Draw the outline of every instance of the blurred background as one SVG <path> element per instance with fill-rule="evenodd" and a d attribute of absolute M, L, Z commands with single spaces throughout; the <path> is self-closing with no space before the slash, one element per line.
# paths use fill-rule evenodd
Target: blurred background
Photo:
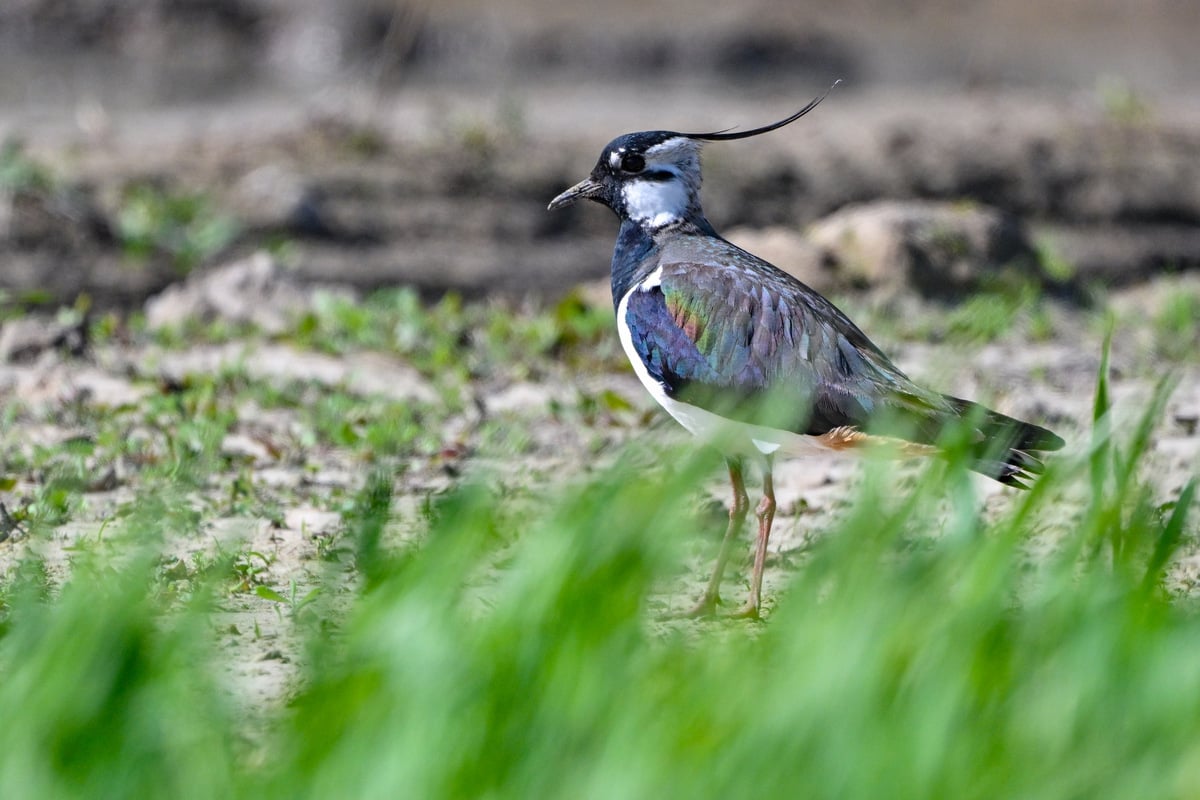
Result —
<path fill-rule="evenodd" d="M 884 280 L 835 246 L 846 231 L 878 220 L 846 219 L 807 242 L 792 234 L 849 204 L 885 199 L 970 201 L 1011 216 L 1023 226 L 1000 244 L 978 239 L 984 262 L 1026 251 L 1051 268 L 1048 284 L 1129 283 L 1161 269 L 1184 270 L 1200 264 L 1200 5 L 1168 1 L 1054 0 L 1034 3 L 943 0 L 739 3 L 538 1 L 391 2 L 368 0 L 10 0 L 0 10 L 0 191 L 0 285 L 11 298 L 69 304 L 82 290 L 100 306 L 134 306 L 188 272 L 267 245 L 304 280 L 335 279 L 365 288 L 402 283 L 436 296 L 443 291 L 559 294 L 582 281 L 605 278 L 613 225 L 594 207 L 547 215 L 545 201 L 588 171 L 604 142 L 625 131 L 652 128 L 687 130 L 757 125 L 783 115 L 843 79 L 821 111 L 783 134 L 708 150 L 706 208 L 719 229 L 739 232 L 824 290 Z"/>
<path fill-rule="evenodd" d="M 774 786 L 816 786 L 809 796 L 1198 797 L 1200 531 L 1189 511 L 1200 443 L 1200 3 L 1170 0 L 813 0 L 807 3 L 541 0 L 2 0 L 0 15 L 0 675 L 0 797 L 238 797 L 360 796 L 392 784 L 420 797 L 563 795 L 563 769 L 599 795 L 762 797 Z M 927 462 L 866 472 L 854 461 L 795 458 L 775 468 L 779 506 L 766 569 L 767 628 L 660 620 L 699 598 L 727 522 L 728 484 L 719 462 L 658 409 L 632 372 L 615 336 L 607 278 L 616 220 L 593 203 L 549 214 L 547 202 L 589 172 L 606 142 L 627 131 L 743 129 L 781 119 L 839 80 L 816 112 L 772 135 L 706 147 L 704 210 L 719 231 L 828 294 L 915 380 L 1052 428 L 1069 442 L 1038 491 L 1022 495 Z M 726 600 L 744 597 L 747 545 L 727 573 Z"/>

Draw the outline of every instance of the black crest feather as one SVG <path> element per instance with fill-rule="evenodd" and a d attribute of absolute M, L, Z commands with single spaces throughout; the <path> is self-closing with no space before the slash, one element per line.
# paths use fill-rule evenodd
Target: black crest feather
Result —
<path fill-rule="evenodd" d="M 765 126 L 746 131 L 734 132 L 730 129 L 706 133 L 689 133 L 677 134 L 681 136 L 704 141 L 725 141 L 743 139 L 771 132 L 787 125 L 797 120 L 812 110 L 824 100 L 828 95 L 842 80 L 838 79 L 821 95 L 796 112 L 786 118 Z"/>

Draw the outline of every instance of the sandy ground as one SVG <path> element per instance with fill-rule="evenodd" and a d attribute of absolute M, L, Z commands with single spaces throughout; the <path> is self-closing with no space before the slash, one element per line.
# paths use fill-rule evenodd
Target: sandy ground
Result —
<path fill-rule="evenodd" d="M 231 555 L 244 585 L 231 585 L 213 622 L 235 697 L 248 711 L 269 708 L 285 698 L 303 660 L 299 632 L 317 615 L 256 593 L 261 585 L 297 601 L 321 585 L 321 614 L 337 614 L 358 585 L 345 538 L 344 502 L 363 485 L 368 468 L 349 450 L 301 445 L 297 410 L 244 407 L 221 448 L 227 467 L 187 497 L 199 514 L 199 527 L 165 543 L 162 567 L 167 585 L 190 576 L 198 562 Z M 100 413 L 123 407 L 132 415 L 166 376 L 221 372 L 237 362 L 254 381 L 306 380 L 364 396 L 378 395 L 386 386 L 410 396 L 427 392 L 419 375 L 393 356 L 365 353 L 346 360 L 335 370 L 328 356 L 257 337 L 229 345 L 100 344 L 79 359 L 48 349 L 32 362 L 0 365 L 0 398 L 20 401 L 19 424 L 0 435 L 5 450 L 24 454 L 89 434 L 71 418 L 90 406 Z M 409 458 L 395 480 L 394 542 L 402 542 L 420 530 L 420 503 L 468 476 L 523 475 L 530 486 L 550 488 L 583 477 L 585 465 L 600 466 L 631 439 L 677 443 L 686 436 L 651 405 L 632 373 L 572 374 L 561 365 L 549 365 L 545 376 L 479 388 L 478 407 L 515 428 L 530 431 L 530 441 L 517 453 L 476 441 L 470 421 L 451 420 L 464 455 L 431 454 Z M 978 348 L 904 341 L 890 346 L 900 367 L 930 384 L 962 396 L 983 398 L 1006 413 L 1043 420 L 1070 440 L 1064 459 L 1076 458 L 1085 450 L 1100 340 L 1086 313 L 1063 306 L 1054 308 L 1056 337 L 1033 345 L 1010 337 Z M 775 476 L 780 505 L 764 583 L 768 614 L 779 591 L 802 564 L 808 542 L 833 528 L 852 497 L 862 465 L 853 460 L 816 458 L 781 462 Z M 97 476 L 68 523 L 31 537 L 17 528 L 0 545 L 0 575 L 33 553 L 45 561 L 53 583 L 67 579 L 76 547 L 99 543 L 121 508 L 137 496 L 138 474 L 128 464 L 95 464 Z M 1173 500 L 1200 463 L 1200 439 L 1194 423 L 1200 410 L 1200 371 L 1194 362 L 1175 367 L 1180 381 L 1155 434 L 1146 470 L 1158 499 Z M 1113 361 L 1113 395 L 1120 420 L 1132 421 L 1151 395 L 1158 374 L 1136 336 L 1117 336 Z M 684 610 L 702 590 L 716 542 L 701 537 L 681 576 L 652 600 L 662 615 Z M 637 414 L 599 418 L 590 425 L 551 411 L 551 403 L 568 407 L 603 387 L 627 399 Z M 1200 285 L 1171 277 L 1116 295 L 1112 304 L 1128 315 L 1141 313 L 1172 292 Z M 275 500 L 280 513 L 269 519 L 229 510 L 230 485 L 238 477 Z M 1200 586 L 1200 552 L 1191 547 L 1173 570 L 1170 586 L 1188 596 Z M 728 490 L 715 454 L 704 528 L 719 529 Z M 1015 493 L 981 477 L 975 482 L 983 514 L 1001 513 Z M 44 473 L 24 474 L 0 498 L 12 508 L 37 495 Z M 744 592 L 746 563 L 736 558 L 725 583 L 725 596 L 733 602 Z M 1040 537 L 1066 528 L 1079 507 L 1067 502 L 1059 519 L 1042 521 Z M 390 384 L 378 379 L 389 374 L 406 377 Z M 655 622 L 670 627 L 697 623 Z"/>
<path fill-rule="evenodd" d="M 1076 270 L 1065 295 L 1100 286 L 1122 324 L 1114 343 L 1114 397 L 1123 420 L 1135 418 L 1164 370 L 1180 378 L 1155 435 L 1148 466 L 1156 497 L 1169 502 L 1200 464 L 1200 374 L 1194 356 L 1175 364 L 1156 355 L 1152 321 L 1174 294 L 1200 291 L 1200 103 L 1196 8 L 1173 2 L 921 3 L 752 4 L 617 3 L 599 11 L 582 2 L 411 4 L 412 19 L 381 13 L 377 3 L 204 3 L 184 25 L 162 4 L 142 15 L 133 1 L 106 4 L 106 14 L 73 16 L 49 1 L 0 9 L 0 64 L 9 78 L 0 89 L 0 140 L 19 143 L 0 165 L 0 312 L 25 299 L 71 305 L 83 291 L 96 307 L 129 314 L 182 277 L 166 250 L 131 260 L 121 237 L 132 186 L 199 198 L 238 221 L 237 234 L 200 264 L 200 271 L 273 245 L 303 294 L 314 283 L 335 283 L 351 292 L 404 283 L 435 297 L 445 291 L 551 300 L 584 282 L 601 305 L 614 225 L 597 208 L 547 216 L 544 203 L 588 172 L 603 143 L 625 131 L 668 127 L 687 130 L 756 125 L 785 114 L 841 77 L 846 81 L 812 119 L 780 136 L 708 151 L 705 204 L 720 229 L 799 231 L 846 204 L 885 198 L 980 203 L 1011 214 Z M 213 624 L 236 697 L 249 709 L 271 708 L 285 698 L 303 660 L 296 628 L 312 616 L 254 592 L 261 585 L 302 600 L 315 585 L 339 587 L 320 598 L 334 614 L 357 580 L 345 558 L 343 504 L 365 481 L 365 466 L 348 451 L 304 444 L 294 409 L 243 408 L 221 451 L 230 468 L 189 499 L 201 513 L 199 530 L 167 544 L 166 579 L 185 581 L 196 562 L 235 553 L 247 586 L 227 594 Z M 139 408 L 181 373 L 218 371 L 234 360 L 258 382 L 301 380 L 362 396 L 435 391 L 409 364 L 381 352 L 336 359 L 260 336 L 230 345 L 154 345 L 143 339 L 103 342 L 72 357 L 56 344 L 0 363 L 0 411 L 13 402 L 23 409 L 0 430 L 0 448 L 25 455 L 88 435 L 86 413 Z M 469 456 L 413 455 L 396 478 L 395 537 L 412 536 L 425 498 L 501 462 L 541 486 L 578 475 L 577 467 L 635 437 L 680 438 L 627 370 L 582 374 L 549 364 L 542 375 L 474 388 L 481 408 L 530 435 L 519 456 L 472 441 L 473 420 L 451 421 Z M 869 294 L 851 296 L 877 326 L 863 324 L 909 373 L 945 391 L 986 400 L 1003 412 L 1045 420 L 1082 449 L 1101 346 L 1098 308 L 1056 303 L 1049 337 L 965 348 L 887 336 L 887 328 L 932 312 L 926 300 L 876 305 Z M 816 460 L 781 463 L 776 480 L 781 502 L 766 577 L 767 603 L 801 564 L 807 541 L 834 526 L 859 472 L 854 462 Z M 107 519 L 137 495 L 137 470 L 100 463 L 71 521 L 37 538 L 0 526 L 0 575 L 32 552 L 44 558 L 55 582 L 66 578 L 75 546 L 102 541 Z M 600 387 L 618 392 L 637 412 L 582 427 L 548 412 Z M 663 612 L 687 606 L 703 586 L 714 543 L 701 540 L 680 579 L 654 600 Z M 225 499 L 241 473 L 281 511 L 270 520 L 231 511 Z M 15 475 L 0 500 L 12 509 L 36 495 L 47 476 L 37 471 Z M 1173 588 L 1191 595 L 1200 583 L 1200 556 L 1190 549 L 1172 570 Z M 984 513 L 996 513 L 1012 494 L 981 478 L 977 484 Z M 715 457 L 709 514 L 719 523 L 726 492 Z M 744 565 L 733 564 L 724 594 L 740 597 Z M 13 182 L 30 163 L 46 170 L 47 182 Z"/>

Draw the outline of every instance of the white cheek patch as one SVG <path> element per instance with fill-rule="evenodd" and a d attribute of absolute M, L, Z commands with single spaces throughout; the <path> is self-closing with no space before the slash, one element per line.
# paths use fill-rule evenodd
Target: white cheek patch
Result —
<path fill-rule="evenodd" d="M 632 220 L 646 223 L 654 229 L 682 219 L 688 209 L 689 197 L 687 189 L 679 178 L 674 176 L 670 179 L 661 181 L 647 180 L 629 180 L 623 185 L 622 190 L 626 213 Z"/>

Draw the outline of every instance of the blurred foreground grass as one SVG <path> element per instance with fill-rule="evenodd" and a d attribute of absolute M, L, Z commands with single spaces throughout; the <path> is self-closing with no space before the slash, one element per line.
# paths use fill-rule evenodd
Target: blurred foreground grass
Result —
<path fill-rule="evenodd" d="M 380 471 L 357 496 L 349 522 L 361 584 L 345 612 L 306 615 L 307 668 L 288 708 L 253 737 L 223 688 L 212 620 L 221 593 L 216 579 L 182 599 L 163 594 L 153 545 L 172 523 L 160 511 L 126 514 L 104 536 L 112 546 L 80 550 L 62 591 L 49 592 L 37 560 L 29 559 L 0 596 L 0 798 L 197 797 L 1194 797 L 1200 787 L 1200 616 L 1161 589 L 1162 570 L 1183 538 L 1192 485 L 1173 507 L 1155 508 L 1137 473 L 1156 406 L 1128 433 L 1109 436 L 1107 383 L 1100 380 L 1093 445 L 1078 461 L 1064 460 L 997 520 L 981 520 L 970 481 L 958 463 L 933 464 L 912 487 L 883 464 L 870 468 L 849 514 L 820 538 L 766 625 L 661 623 L 653 597 L 673 576 L 696 518 L 692 505 L 712 463 L 663 452 L 649 461 L 632 449 L 614 467 L 552 495 L 514 499 L 481 479 L 439 497 L 427 509 L 420 544 L 398 549 L 385 543 L 393 499 L 391 477 Z M 1047 518 L 1071 495 L 1086 498 L 1045 554 L 1029 553 Z"/>

